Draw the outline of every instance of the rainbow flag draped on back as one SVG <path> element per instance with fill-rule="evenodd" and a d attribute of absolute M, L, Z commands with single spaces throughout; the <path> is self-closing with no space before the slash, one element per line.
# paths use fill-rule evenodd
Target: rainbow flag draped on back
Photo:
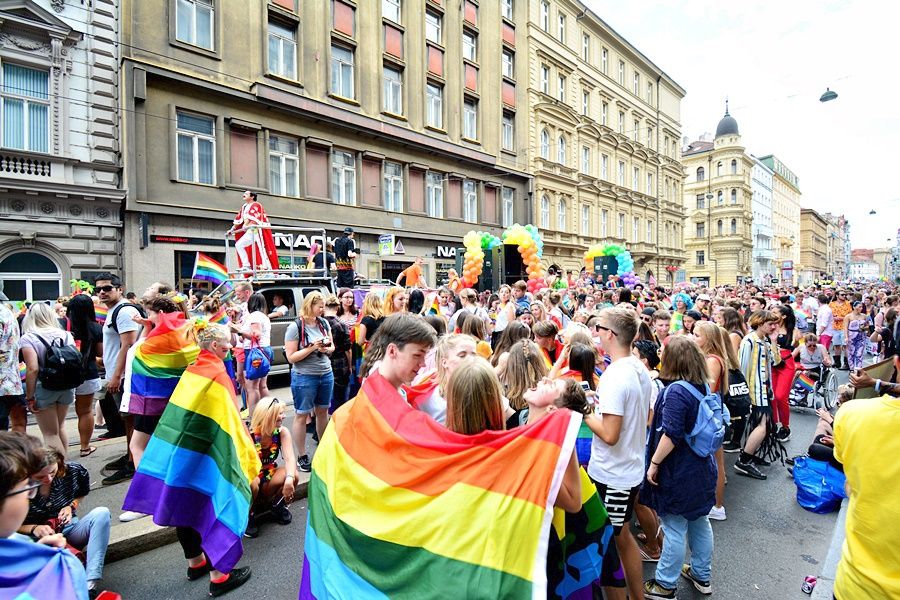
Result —
<path fill-rule="evenodd" d="M 96 319 L 99 324 L 104 325 L 108 314 L 108 308 L 104 305 L 98 304 L 94 304 Z"/>
<path fill-rule="evenodd" d="M 181 312 L 172 314 L 160 313 L 158 323 L 147 337 L 137 342 L 132 357 L 126 363 L 124 396 L 128 401 L 128 413 L 143 415 L 158 415 L 162 414 L 184 371 L 197 357 L 200 351 L 194 340 L 192 331 L 194 322 L 185 319 Z"/>
<path fill-rule="evenodd" d="M 222 283 L 226 283 L 226 287 L 230 289 L 231 285 L 227 281 L 229 277 L 226 267 L 217 261 L 206 255 L 197 251 L 192 279 L 209 281 L 213 283 L 214 287 L 221 285 Z"/>
<path fill-rule="evenodd" d="M 254 445 L 242 422 L 234 400 L 234 389 L 222 361 L 210 352 L 201 351 L 196 362 L 185 371 L 168 404 L 140 462 L 123 504 L 124 509 L 151 514 L 157 525 L 191 527 L 201 535 L 203 549 L 215 568 L 221 571 L 231 571 L 243 553 L 241 538 L 246 528 L 251 500 L 250 481 L 258 475 L 261 465 Z"/>
<path fill-rule="evenodd" d="M 36 543 L 20 535 L 12 538 L 0 538 L 0 597 L 21 600 L 65 599 L 88 600 L 86 575 L 84 568 L 77 558 L 66 549 L 58 549 Z"/>
<path fill-rule="evenodd" d="M 554 501 L 573 448 L 581 417 L 569 411 L 556 411 L 532 425 L 509 431 L 489 431 L 473 436 L 458 435 L 441 426 L 423 412 L 413 410 L 384 377 L 376 373 L 367 378 L 358 396 L 335 412 L 317 450 L 308 489 L 309 508 L 300 599 L 375 598 L 543 598 L 547 592 L 546 561 Z"/>

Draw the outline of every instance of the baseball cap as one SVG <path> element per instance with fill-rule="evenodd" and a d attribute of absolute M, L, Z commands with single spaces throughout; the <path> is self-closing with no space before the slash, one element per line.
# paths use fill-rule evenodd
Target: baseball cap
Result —
<path fill-rule="evenodd" d="M 354 233 L 354 231 L 352 227 L 346 226 L 343 231 L 345 234 Z"/>
<path fill-rule="evenodd" d="M 698 295 L 697 300 L 711 301 L 711 299 L 710 295 L 703 293 L 705 294 L 702 294 Z"/>

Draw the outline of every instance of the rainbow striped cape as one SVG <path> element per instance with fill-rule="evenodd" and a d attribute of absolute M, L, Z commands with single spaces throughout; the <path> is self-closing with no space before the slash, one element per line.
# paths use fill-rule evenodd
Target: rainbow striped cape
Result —
<path fill-rule="evenodd" d="M 104 325 L 108 315 L 108 309 L 105 305 L 99 304 L 94 304 L 96 320 L 99 324 Z"/>
<path fill-rule="evenodd" d="M 544 598 L 547 592 L 547 555 L 554 501 L 573 448 L 581 416 L 565 410 L 556 411 L 532 425 L 509 431 L 489 431 L 473 436 L 460 435 L 445 429 L 424 413 L 411 408 L 387 380 L 377 373 L 367 377 L 358 396 L 335 412 L 317 450 L 308 489 L 309 508 L 300 599 L 437 598 Z"/>
<path fill-rule="evenodd" d="M 241 538 L 246 528 L 251 500 L 250 481 L 258 475 L 261 465 L 255 447 L 240 418 L 234 397 L 234 389 L 222 361 L 210 352 L 201 351 L 196 362 L 185 371 L 168 404 L 140 462 L 124 501 L 123 509 L 152 514 L 157 525 L 191 527 L 200 534 L 204 551 L 216 569 L 227 572 L 235 566 L 243 552 Z"/>
<path fill-rule="evenodd" d="M 0 597 L 21 600 L 64 599 L 88 600 L 86 575 L 84 568 L 77 558 L 66 549 L 59 549 L 35 543 L 21 535 L 16 534 L 11 538 L 0 538 Z"/>

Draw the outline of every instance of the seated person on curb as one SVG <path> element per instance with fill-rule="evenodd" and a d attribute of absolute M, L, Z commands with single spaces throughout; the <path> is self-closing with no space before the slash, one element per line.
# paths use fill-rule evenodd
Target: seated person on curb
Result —
<path fill-rule="evenodd" d="M 834 451 L 833 426 L 835 418 L 829 411 L 823 408 L 818 408 L 816 412 L 819 417 L 813 440 L 808 449 L 806 455 L 811 458 L 823 462 L 827 462 L 843 472 L 843 467 L 834 457 Z M 837 405 L 839 409 L 845 403 L 853 399 L 854 389 L 848 385 L 840 385 L 838 389 Z M 792 473 L 794 462 L 797 456 L 786 459 L 788 471 Z"/>

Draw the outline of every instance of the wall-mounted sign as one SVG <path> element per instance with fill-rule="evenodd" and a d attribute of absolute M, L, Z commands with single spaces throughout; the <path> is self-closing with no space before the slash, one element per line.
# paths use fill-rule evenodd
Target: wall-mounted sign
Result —
<path fill-rule="evenodd" d="M 457 253 L 457 247 L 453 246 L 436 246 L 436 258 L 455 258 Z"/>
<path fill-rule="evenodd" d="M 273 231 L 273 235 L 276 247 L 300 249 L 309 250 L 312 243 L 317 243 L 320 248 L 325 245 L 324 242 L 327 239 L 328 244 L 333 244 L 338 237 L 325 236 L 327 237 L 320 236 L 309 236 L 302 234 L 296 234 L 274 233 Z"/>
<path fill-rule="evenodd" d="M 224 239 L 206 238 L 171 235 L 151 235 L 150 240 L 154 243 L 187 244 L 209 245 L 216 246 L 224 246 Z"/>

